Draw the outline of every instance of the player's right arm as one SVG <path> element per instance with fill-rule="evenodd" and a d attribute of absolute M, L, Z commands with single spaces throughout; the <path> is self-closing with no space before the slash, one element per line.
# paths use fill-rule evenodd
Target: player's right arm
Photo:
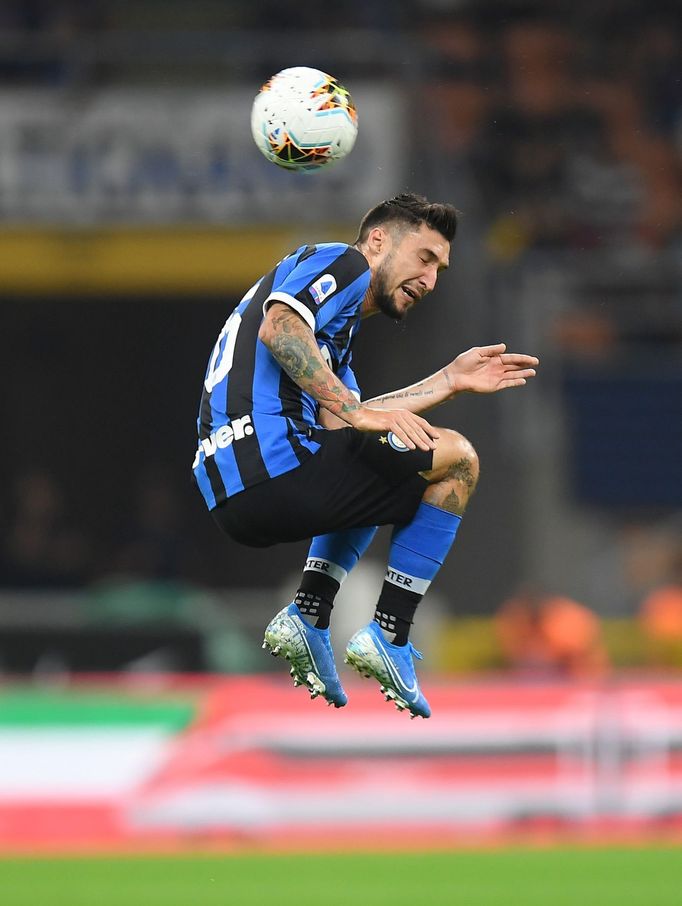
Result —
<path fill-rule="evenodd" d="M 536 375 L 536 368 L 539 364 L 539 358 L 530 355 L 506 352 L 506 344 L 500 343 L 486 346 L 474 347 L 464 352 L 439 371 L 419 382 L 403 389 L 387 393 L 367 401 L 366 405 L 376 408 L 402 407 L 418 413 L 425 412 L 463 392 L 489 393 L 524 385 Z"/>
<path fill-rule="evenodd" d="M 324 408 L 350 426 L 362 431 L 392 432 L 410 448 L 434 449 L 438 432 L 424 419 L 406 409 L 379 410 L 361 404 L 324 361 L 313 332 L 304 319 L 291 307 L 283 302 L 273 301 L 268 307 L 259 331 L 259 338 L 290 378 Z"/>

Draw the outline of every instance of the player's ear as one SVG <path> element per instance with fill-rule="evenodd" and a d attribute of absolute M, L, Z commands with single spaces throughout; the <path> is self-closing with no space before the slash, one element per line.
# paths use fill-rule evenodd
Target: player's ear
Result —
<path fill-rule="evenodd" d="M 370 251 L 375 254 L 379 254 L 385 250 L 388 238 L 387 232 L 382 227 L 378 226 L 371 229 L 367 238 L 367 245 Z"/>

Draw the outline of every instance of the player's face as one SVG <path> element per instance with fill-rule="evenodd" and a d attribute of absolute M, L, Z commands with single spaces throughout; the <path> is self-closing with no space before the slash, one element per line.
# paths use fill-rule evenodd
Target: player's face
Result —
<path fill-rule="evenodd" d="M 438 232 L 422 223 L 418 229 L 403 231 L 397 230 L 390 234 L 385 254 L 375 266 L 372 279 L 373 301 L 379 310 L 397 320 L 405 318 L 409 310 L 435 287 L 439 273 L 448 266 L 450 243 Z"/>

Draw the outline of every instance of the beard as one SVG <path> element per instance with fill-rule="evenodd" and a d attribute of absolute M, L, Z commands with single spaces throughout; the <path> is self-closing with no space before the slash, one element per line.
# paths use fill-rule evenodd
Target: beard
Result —
<path fill-rule="evenodd" d="M 407 310 L 399 307 L 388 289 L 388 266 L 392 258 L 389 256 L 381 266 L 375 272 L 372 284 L 373 300 L 376 305 L 382 313 L 399 322 L 403 320 L 407 314 Z"/>

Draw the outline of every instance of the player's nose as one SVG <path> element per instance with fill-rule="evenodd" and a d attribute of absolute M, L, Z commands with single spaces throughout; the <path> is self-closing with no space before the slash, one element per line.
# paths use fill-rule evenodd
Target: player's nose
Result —
<path fill-rule="evenodd" d="M 431 292 L 435 287 L 437 279 L 437 270 L 434 268 L 430 268 L 423 273 L 419 281 L 422 287 L 424 292 Z"/>

